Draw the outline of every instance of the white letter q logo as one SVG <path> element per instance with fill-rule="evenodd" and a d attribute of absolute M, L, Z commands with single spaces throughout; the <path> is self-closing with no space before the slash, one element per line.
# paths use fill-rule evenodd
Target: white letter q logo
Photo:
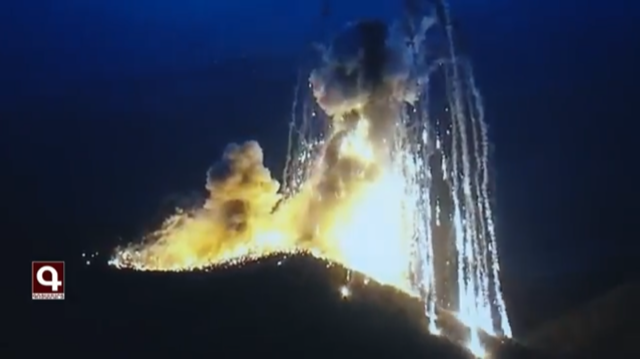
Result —
<path fill-rule="evenodd" d="M 59 288 L 62 284 L 58 277 L 58 273 L 56 269 L 50 266 L 43 266 L 37 271 L 36 276 L 38 283 L 44 286 L 51 287 L 54 292 L 57 292 Z M 43 276 L 44 272 L 48 272 L 51 273 L 51 280 L 47 281 Z"/>

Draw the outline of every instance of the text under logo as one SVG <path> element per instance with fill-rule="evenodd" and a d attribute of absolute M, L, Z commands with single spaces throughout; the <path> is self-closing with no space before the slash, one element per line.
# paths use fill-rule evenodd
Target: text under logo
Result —
<path fill-rule="evenodd" d="M 64 292 L 64 279 L 65 275 L 64 270 L 64 261 L 34 261 L 32 264 L 32 300 L 63 300 L 65 295 Z"/>

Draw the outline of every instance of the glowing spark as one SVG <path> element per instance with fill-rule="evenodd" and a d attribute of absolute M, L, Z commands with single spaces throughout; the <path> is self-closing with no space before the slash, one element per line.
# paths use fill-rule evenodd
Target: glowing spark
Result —
<path fill-rule="evenodd" d="M 345 285 L 340 288 L 340 293 L 342 297 L 343 298 L 345 299 L 351 296 L 351 290 Z"/>

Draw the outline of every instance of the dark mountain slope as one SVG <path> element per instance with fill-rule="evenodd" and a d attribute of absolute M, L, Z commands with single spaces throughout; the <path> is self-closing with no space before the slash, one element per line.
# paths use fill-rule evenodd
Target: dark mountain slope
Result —
<path fill-rule="evenodd" d="M 33 302 L 31 310 L 33 320 L 31 335 L 39 344 L 27 348 L 27 356 L 38 354 L 77 354 L 108 358 L 137 357 L 141 355 L 152 357 L 197 357 L 236 358 L 258 356 L 309 358 L 470 358 L 469 354 L 461 347 L 441 337 L 434 337 L 427 333 L 420 303 L 395 290 L 356 278 L 351 297 L 343 298 L 339 290 L 344 281 L 346 270 L 337 266 L 326 268 L 326 264 L 314 259 L 302 257 L 289 259 L 278 265 L 279 257 L 238 268 L 195 273 L 149 273 L 122 271 L 70 263 L 67 275 L 67 299 L 63 302 Z M 518 347 L 503 345 L 495 350 L 494 357 L 516 358 L 533 357 L 531 352 Z M 56 323 L 56 329 L 41 323 Z"/>
<path fill-rule="evenodd" d="M 626 355 L 630 357 L 640 357 L 640 350 L 638 346 L 640 339 L 640 328 L 638 324 L 640 320 L 640 283 L 630 283 L 619 287 L 587 303 L 570 310 L 564 315 L 544 325 L 527 338 L 527 342 L 532 346 L 560 353 L 589 355 L 596 357 L 602 355 L 615 356 Z"/>

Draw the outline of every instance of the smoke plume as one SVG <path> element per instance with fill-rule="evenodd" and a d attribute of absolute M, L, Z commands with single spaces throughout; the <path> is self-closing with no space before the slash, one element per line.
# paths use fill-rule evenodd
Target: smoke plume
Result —
<path fill-rule="evenodd" d="M 278 227 L 279 223 L 270 213 L 280 198 L 278 182 L 272 178 L 270 172 L 263 164 L 263 151 L 256 141 L 249 141 L 242 144 L 233 143 L 228 145 L 220 161 L 212 166 L 207 174 L 207 188 L 209 195 L 203 207 L 188 213 L 180 211 L 175 215 L 166 220 L 161 229 L 148 236 L 146 242 L 139 246 L 133 246 L 118 252 L 119 256 L 114 260 L 133 266 L 144 263 L 146 269 L 172 270 L 177 268 L 200 267 L 216 261 L 272 251 L 277 251 L 281 246 L 290 245 Z"/>
<path fill-rule="evenodd" d="M 221 161 L 213 166 L 208 172 L 206 187 L 210 194 L 204 208 L 224 224 L 225 230 L 240 233 L 251 230 L 250 225 L 253 220 L 268 216 L 280 198 L 278 193 L 279 183 L 271 177 L 270 171 L 263 164 L 263 151 L 256 141 L 249 141 L 239 145 L 234 143 L 227 146 Z"/>
<path fill-rule="evenodd" d="M 331 117 L 342 116 L 350 112 L 359 110 L 368 102 L 372 101 L 374 96 L 385 97 L 396 101 L 413 103 L 417 98 L 417 92 L 422 78 L 421 73 L 424 69 L 419 68 L 417 59 L 425 56 L 424 41 L 425 33 L 436 23 L 432 17 L 426 17 L 421 20 L 418 31 L 409 39 L 397 25 L 389 27 L 384 23 L 372 21 L 364 21 L 349 25 L 335 37 L 329 47 L 323 49 L 322 64 L 310 74 L 310 80 L 314 96 L 320 107 Z"/>

